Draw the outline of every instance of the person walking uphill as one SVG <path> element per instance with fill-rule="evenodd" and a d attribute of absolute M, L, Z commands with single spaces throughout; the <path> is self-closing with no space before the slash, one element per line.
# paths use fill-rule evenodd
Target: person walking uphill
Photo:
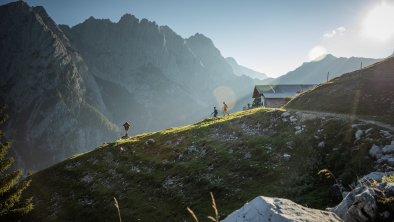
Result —
<path fill-rule="evenodd" d="M 218 113 L 217 109 L 216 108 L 215 106 L 214 109 L 213 113 L 210 114 L 213 115 L 215 117 L 217 117 Z"/>
<path fill-rule="evenodd" d="M 228 107 L 226 103 L 224 101 L 223 104 L 223 116 L 227 115 L 225 114 L 229 115 L 228 111 Z"/>

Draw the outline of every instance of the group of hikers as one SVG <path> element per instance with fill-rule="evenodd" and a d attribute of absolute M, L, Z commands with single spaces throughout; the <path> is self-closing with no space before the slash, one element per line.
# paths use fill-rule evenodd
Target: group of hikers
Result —
<path fill-rule="evenodd" d="M 223 106 L 222 110 L 223 112 L 223 116 L 227 115 L 225 114 L 229 115 L 228 110 L 228 105 L 224 102 L 223 101 Z M 214 111 L 210 114 L 213 115 L 215 117 L 219 116 L 218 115 L 218 111 L 216 107 L 214 107 Z"/>

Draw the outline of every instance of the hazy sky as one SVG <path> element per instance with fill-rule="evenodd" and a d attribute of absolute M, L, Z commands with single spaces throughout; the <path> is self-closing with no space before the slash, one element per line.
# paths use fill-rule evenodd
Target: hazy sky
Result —
<path fill-rule="evenodd" d="M 72 26 L 81 22 L 91 16 L 98 18 L 109 18 L 116 23 L 124 13 L 130 13 L 141 19 L 146 18 L 161 25 L 167 25 L 183 37 L 187 38 L 197 32 L 202 33 L 212 39 L 215 44 L 225 57 L 232 56 L 241 64 L 274 77 L 278 76 L 296 68 L 303 63 L 325 52 L 331 53 L 336 56 L 386 57 L 394 52 L 394 0 L 248 0 L 105 0 L 28 0 L 29 5 L 43 5 L 51 17 L 59 24 L 67 24 Z M 10 1 L 0 0 L 0 4 Z"/>

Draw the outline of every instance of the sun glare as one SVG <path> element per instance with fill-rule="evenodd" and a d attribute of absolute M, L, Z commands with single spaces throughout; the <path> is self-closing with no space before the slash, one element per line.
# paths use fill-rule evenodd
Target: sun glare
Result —
<path fill-rule="evenodd" d="M 394 26 L 391 24 L 394 20 L 394 6 L 387 4 L 383 2 L 382 4 L 376 7 L 369 12 L 364 22 L 364 30 L 367 37 L 381 41 L 385 41 L 393 37 L 394 33 Z"/>
<path fill-rule="evenodd" d="M 312 61 L 319 61 L 323 59 L 324 59 L 327 54 L 327 49 L 326 51 L 325 47 L 321 46 L 316 46 L 312 48 L 309 52 L 309 60 Z"/>
<path fill-rule="evenodd" d="M 215 96 L 217 104 L 216 105 L 220 107 L 218 108 L 222 107 L 222 103 L 225 102 L 228 106 L 230 110 L 235 107 L 236 103 L 236 95 L 234 91 L 230 88 L 226 86 L 219 86 L 213 91 L 213 95 Z"/>

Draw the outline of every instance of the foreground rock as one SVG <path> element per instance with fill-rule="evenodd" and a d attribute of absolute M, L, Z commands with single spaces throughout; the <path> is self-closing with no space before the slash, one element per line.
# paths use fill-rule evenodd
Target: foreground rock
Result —
<path fill-rule="evenodd" d="M 342 218 L 345 222 L 370 221 L 375 221 L 377 214 L 377 204 L 375 198 L 376 195 L 374 189 L 364 186 L 355 189 L 347 195 L 339 205 L 332 209 L 332 211 Z"/>
<path fill-rule="evenodd" d="M 360 222 L 381 221 L 379 222 L 388 221 L 393 221 L 394 217 L 392 210 L 393 208 L 393 203 L 392 199 L 394 195 L 393 189 L 394 185 L 393 183 L 382 182 L 382 178 L 385 176 L 389 176 L 393 174 L 393 172 L 388 172 L 384 173 L 380 172 L 373 172 L 360 179 L 358 183 L 361 184 L 346 195 L 344 199 L 335 207 L 330 210 L 346 222 Z M 385 201 L 385 204 L 381 203 Z"/>
<path fill-rule="evenodd" d="M 304 207 L 286 199 L 276 198 L 268 198 L 270 197 L 259 196 L 254 199 L 250 202 L 246 204 L 241 208 L 239 210 L 235 211 L 222 221 L 223 222 L 285 222 L 296 221 L 313 222 L 317 221 L 321 222 L 332 221 L 342 221 L 336 214 L 330 212 L 313 209 Z"/>

